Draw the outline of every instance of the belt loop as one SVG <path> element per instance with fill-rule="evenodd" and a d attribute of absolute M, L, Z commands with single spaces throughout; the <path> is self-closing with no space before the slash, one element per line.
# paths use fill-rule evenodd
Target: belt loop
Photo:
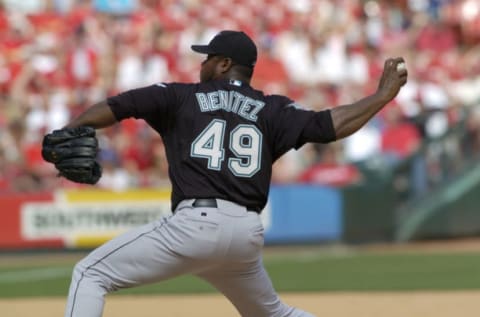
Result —
<path fill-rule="evenodd" d="M 192 204 L 192 207 L 197 207 L 214 208 L 218 208 L 217 200 L 213 198 L 198 198 L 200 199 L 195 199 Z"/>

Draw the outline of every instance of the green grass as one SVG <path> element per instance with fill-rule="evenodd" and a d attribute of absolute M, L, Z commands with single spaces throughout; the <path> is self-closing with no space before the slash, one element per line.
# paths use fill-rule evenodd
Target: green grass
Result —
<path fill-rule="evenodd" d="M 480 254 L 476 253 L 363 253 L 348 253 L 344 254 L 319 252 L 301 253 L 294 252 L 266 256 L 265 264 L 277 290 L 281 292 L 336 291 L 396 291 L 419 290 L 453 290 L 480 289 Z M 73 262 L 57 265 L 35 264 L 10 267 L 4 265 L 0 266 L 0 297 L 49 296 L 65 296 L 68 289 Z M 164 282 L 120 291 L 119 294 L 191 293 L 213 292 L 213 287 L 198 279 L 188 275 Z"/>
<path fill-rule="evenodd" d="M 269 263 L 268 268 L 271 276 L 278 288 L 284 291 L 298 291 L 300 286 L 302 291 L 339 291 L 346 290 L 351 291 L 374 290 L 435 290 L 440 289 L 444 290 L 451 289 L 480 289 L 480 254 L 430 254 L 426 255 L 418 254 L 398 254 L 380 255 L 359 255 L 337 258 L 327 258 L 301 263 L 295 263 L 294 261 Z"/>

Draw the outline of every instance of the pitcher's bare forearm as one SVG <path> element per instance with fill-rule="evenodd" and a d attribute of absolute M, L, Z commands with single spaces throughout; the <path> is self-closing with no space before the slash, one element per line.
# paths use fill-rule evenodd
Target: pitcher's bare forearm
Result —
<path fill-rule="evenodd" d="M 336 135 L 337 140 L 344 138 L 354 133 L 367 123 L 375 114 L 387 104 L 390 100 L 382 96 L 378 93 L 364 98 L 352 104 L 339 106 L 331 109 L 331 114 Z"/>
<path fill-rule="evenodd" d="M 117 121 L 113 113 L 105 100 L 100 102 L 95 104 L 89 108 L 87 110 L 71 121 L 64 127 L 69 128 L 73 128 L 81 126 L 90 126 L 96 129 L 107 127 L 117 123 Z"/>
<path fill-rule="evenodd" d="M 396 97 L 399 92 L 401 87 L 406 84 L 408 73 L 405 67 L 404 60 L 401 56 L 396 58 L 390 58 L 385 61 L 384 68 L 376 93 L 351 104 L 337 107 L 331 110 L 331 114 L 336 135 L 336 140 L 349 136 L 358 130 L 363 126 L 379 111 L 387 104 Z"/>

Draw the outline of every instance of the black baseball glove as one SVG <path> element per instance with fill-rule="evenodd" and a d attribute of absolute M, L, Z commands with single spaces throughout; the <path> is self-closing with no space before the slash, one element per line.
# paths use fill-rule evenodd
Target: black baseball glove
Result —
<path fill-rule="evenodd" d="M 96 184 L 102 175 L 102 170 L 101 166 L 96 159 L 98 151 L 98 143 L 96 136 L 95 129 L 91 127 L 84 126 L 76 128 L 67 128 L 55 130 L 51 133 L 44 136 L 42 147 L 42 155 L 43 159 L 54 164 L 56 168 L 59 172 L 58 176 L 62 176 L 72 181 L 79 183 L 92 184 Z"/>

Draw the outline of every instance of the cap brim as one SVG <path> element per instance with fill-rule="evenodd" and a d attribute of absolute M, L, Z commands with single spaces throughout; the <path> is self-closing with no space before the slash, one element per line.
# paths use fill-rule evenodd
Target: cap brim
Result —
<path fill-rule="evenodd" d="M 192 45 L 191 48 L 194 51 L 198 53 L 205 54 L 215 54 L 215 52 L 207 45 Z"/>

